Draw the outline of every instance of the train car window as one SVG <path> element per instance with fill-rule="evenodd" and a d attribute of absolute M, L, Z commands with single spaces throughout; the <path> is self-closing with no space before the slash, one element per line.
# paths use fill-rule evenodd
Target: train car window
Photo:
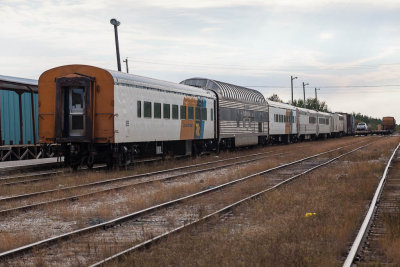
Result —
<path fill-rule="evenodd" d="M 142 114 L 141 105 L 141 101 L 137 101 L 137 117 L 140 118 L 141 118 L 141 112 Z"/>
<path fill-rule="evenodd" d="M 181 120 L 185 120 L 187 119 L 186 116 L 187 111 L 186 106 L 182 106 L 181 104 L 180 109 L 180 114 Z"/>
<path fill-rule="evenodd" d="M 326 123 L 324 124 L 329 125 L 329 119 L 326 119 Z"/>
<path fill-rule="evenodd" d="M 172 105 L 172 119 L 179 119 L 178 109 L 178 105 Z"/>
<path fill-rule="evenodd" d="M 163 118 L 166 119 L 170 119 L 170 104 L 163 104 Z"/>
<path fill-rule="evenodd" d="M 195 110 L 195 119 L 197 120 L 201 120 L 202 118 L 201 119 L 200 107 L 196 107 Z"/>
<path fill-rule="evenodd" d="M 194 118 L 194 114 L 193 107 L 190 107 L 189 105 L 188 110 L 188 118 L 189 120 L 193 120 Z"/>
<path fill-rule="evenodd" d="M 160 120 L 161 116 L 161 103 L 154 103 L 154 118 L 159 118 Z"/>
<path fill-rule="evenodd" d="M 152 109 L 151 102 L 144 101 L 144 117 L 147 118 L 151 118 L 152 116 Z"/>
<path fill-rule="evenodd" d="M 201 108 L 201 116 L 202 120 L 207 120 L 207 108 Z"/>
<path fill-rule="evenodd" d="M 213 111 L 214 111 L 211 107 L 211 109 L 210 112 L 211 110 L 210 115 L 211 121 L 213 121 Z"/>

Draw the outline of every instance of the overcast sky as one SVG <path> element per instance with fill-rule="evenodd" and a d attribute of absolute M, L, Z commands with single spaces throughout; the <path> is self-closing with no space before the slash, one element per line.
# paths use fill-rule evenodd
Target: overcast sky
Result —
<path fill-rule="evenodd" d="M 117 69 L 113 28 L 109 21 L 113 16 L 122 22 L 119 28 L 121 59 L 128 57 L 130 73 L 176 82 L 196 76 L 205 77 L 239 85 L 251 87 L 261 91 L 267 97 L 276 92 L 284 101 L 290 101 L 290 75 L 296 76 L 294 93 L 295 99 L 303 97 L 302 82 L 310 83 L 306 88 L 306 97 L 314 97 L 314 87 L 320 88 L 318 98 L 326 101 L 331 111 L 359 112 L 373 117 L 394 116 L 400 121 L 400 0 L 357 0 L 347 1 L 321 0 L 317 1 L 307 0 L 171 0 L 124 0 L 120 1 L 98 0 L 0 0 L 0 74 L 5 75 L 36 79 L 47 69 L 66 64 L 86 64 L 111 69 Z"/>

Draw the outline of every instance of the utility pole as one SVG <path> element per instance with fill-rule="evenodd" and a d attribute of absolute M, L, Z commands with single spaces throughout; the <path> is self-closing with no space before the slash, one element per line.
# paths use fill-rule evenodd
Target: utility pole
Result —
<path fill-rule="evenodd" d="M 317 90 L 320 90 L 320 88 L 315 88 L 315 96 L 316 110 L 318 110 L 318 103 L 317 94 Z"/>
<path fill-rule="evenodd" d="M 309 85 L 309 83 L 303 83 L 305 82 L 302 83 L 303 87 L 303 93 L 304 107 L 305 105 L 305 86 Z"/>
<path fill-rule="evenodd" d="M 121 71 L 120 53 L 119 50 L 118 32 L 117 28 L 120 24 L 121 23 L 114 18 L 110 20 L 110 22 L 114 27 L 115 36 L 116 50 L 117 57 L 118 71 Z"/>
<path fill-rule="evenodd" d="M 295 77 L 291 76 L 291 102 L 293 105 L 293 80 L 298 78 L 299 77 Z"/>
<path fill-rule="evenodd" d="M 126 72 L 129 73 L 128 64 L 128 57 L 124 60 L 123 61 L 125 64 L 126 62 Z"/>
<path fill-rule="evenodd" d="M 317 90 L 320 90 L 320 88 L 315 88 L 315 99 L 317 103 Z"/>

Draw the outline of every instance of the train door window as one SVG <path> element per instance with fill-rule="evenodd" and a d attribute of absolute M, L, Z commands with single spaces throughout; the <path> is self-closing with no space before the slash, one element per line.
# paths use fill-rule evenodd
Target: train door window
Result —
<path fill-rule="evenodd" d="M 187 108 L 186 106 L 182 106 L 181 104 L 180 109 L 180 114 L 181 120 L 186 120 L 187 118 L 186 119 Z"/>
<path fill-rule="evenodd" d="M 154 103 L 154 118 L 161 118 L 161 103 Z"/>
<path fill-rule="evenodd" d="M 151 102 L 144 101 L 144 117 L 147 118 L 151 118 L 152 116 L 152 107 Z"/>
<path fill-rule="evenodd" d="M 213 116 L 214 114 L 213 113 L 214 111 L 211 107 L 210 114 L 211 121 L 213 121 Z"/>
<path fill-rule="evenodd" d="M 85 126 L 84 123 L 85 106 L 84 99 L 84 89 L 82 88 L 71 88 L 69 91 L 69 106 L 70 114 L 69 112 L 70 118 L 70 135 L 72 136 L 83 135 Z"/>
<path fill-rule="evenodd" d="M 141 105 L 141 101 L 137 101 L 137 117 L 140 118 L 141 118 L 141 112 L 142 114 Z"/>
<path fill-rule="evenodd" d="M 207 120 L 207 109 L 205 108 L 201 108 L 201 116 L 202 120 Z"/>
<path fill-rule="evenodd" d="M 263 130 L 262 127 L 263 129 L 262 125 L 262 122 L 258 122 L 258 131 L 260 134 Z"/>
<path fill-rule="evenodd" d="M 163 118 L 166 119 L 170 119 L 170 104 L 163 104 Z"/>
<path fill-rule="evenodd" d="M 189 105 L 188 110 L 188 118 L 189 120 L 193 120 L 194 118 L 194 114 L 193 107 L 190 107 Z"/>
<path fill-rule="evenodd" d="M 172 105 L 172 119 L 179 119 L 178 109 L 178 105 Z"/>

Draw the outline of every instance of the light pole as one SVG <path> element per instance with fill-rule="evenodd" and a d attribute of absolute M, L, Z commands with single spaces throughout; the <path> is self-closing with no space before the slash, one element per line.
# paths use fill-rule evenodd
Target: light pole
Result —
<path fill-rule="evenodd" d="M 116 50 L 117 57 L 118 71 L 121 71 L 121 67 L 120 56 L 119 50 L 118 33 L 117 28 L 120 24 L 121 23 L 114 18 L 110 20 L 110 22 L 114 27 L 115 36 Z"/>
<path fill-rule="evenodd" d="M 291 102 L 293 105 L 293 80 L 298 78 L 299 77 L 295 77 L 291 76 Z"/>
<path fill-rule="evenodd" d="M 124 60 L 123 61 L 125 64 L 126 62 L 126 72 L 129 73 L 128 64 L 128 57 Z"/>
<path fill-rule="evenodd" d="M 303 93 L 304 105 L 305 107 L 305 86 L 309 85 L 309 83 L 304 83 L 303 81 L 302 85 L 303 83 Z"/>

